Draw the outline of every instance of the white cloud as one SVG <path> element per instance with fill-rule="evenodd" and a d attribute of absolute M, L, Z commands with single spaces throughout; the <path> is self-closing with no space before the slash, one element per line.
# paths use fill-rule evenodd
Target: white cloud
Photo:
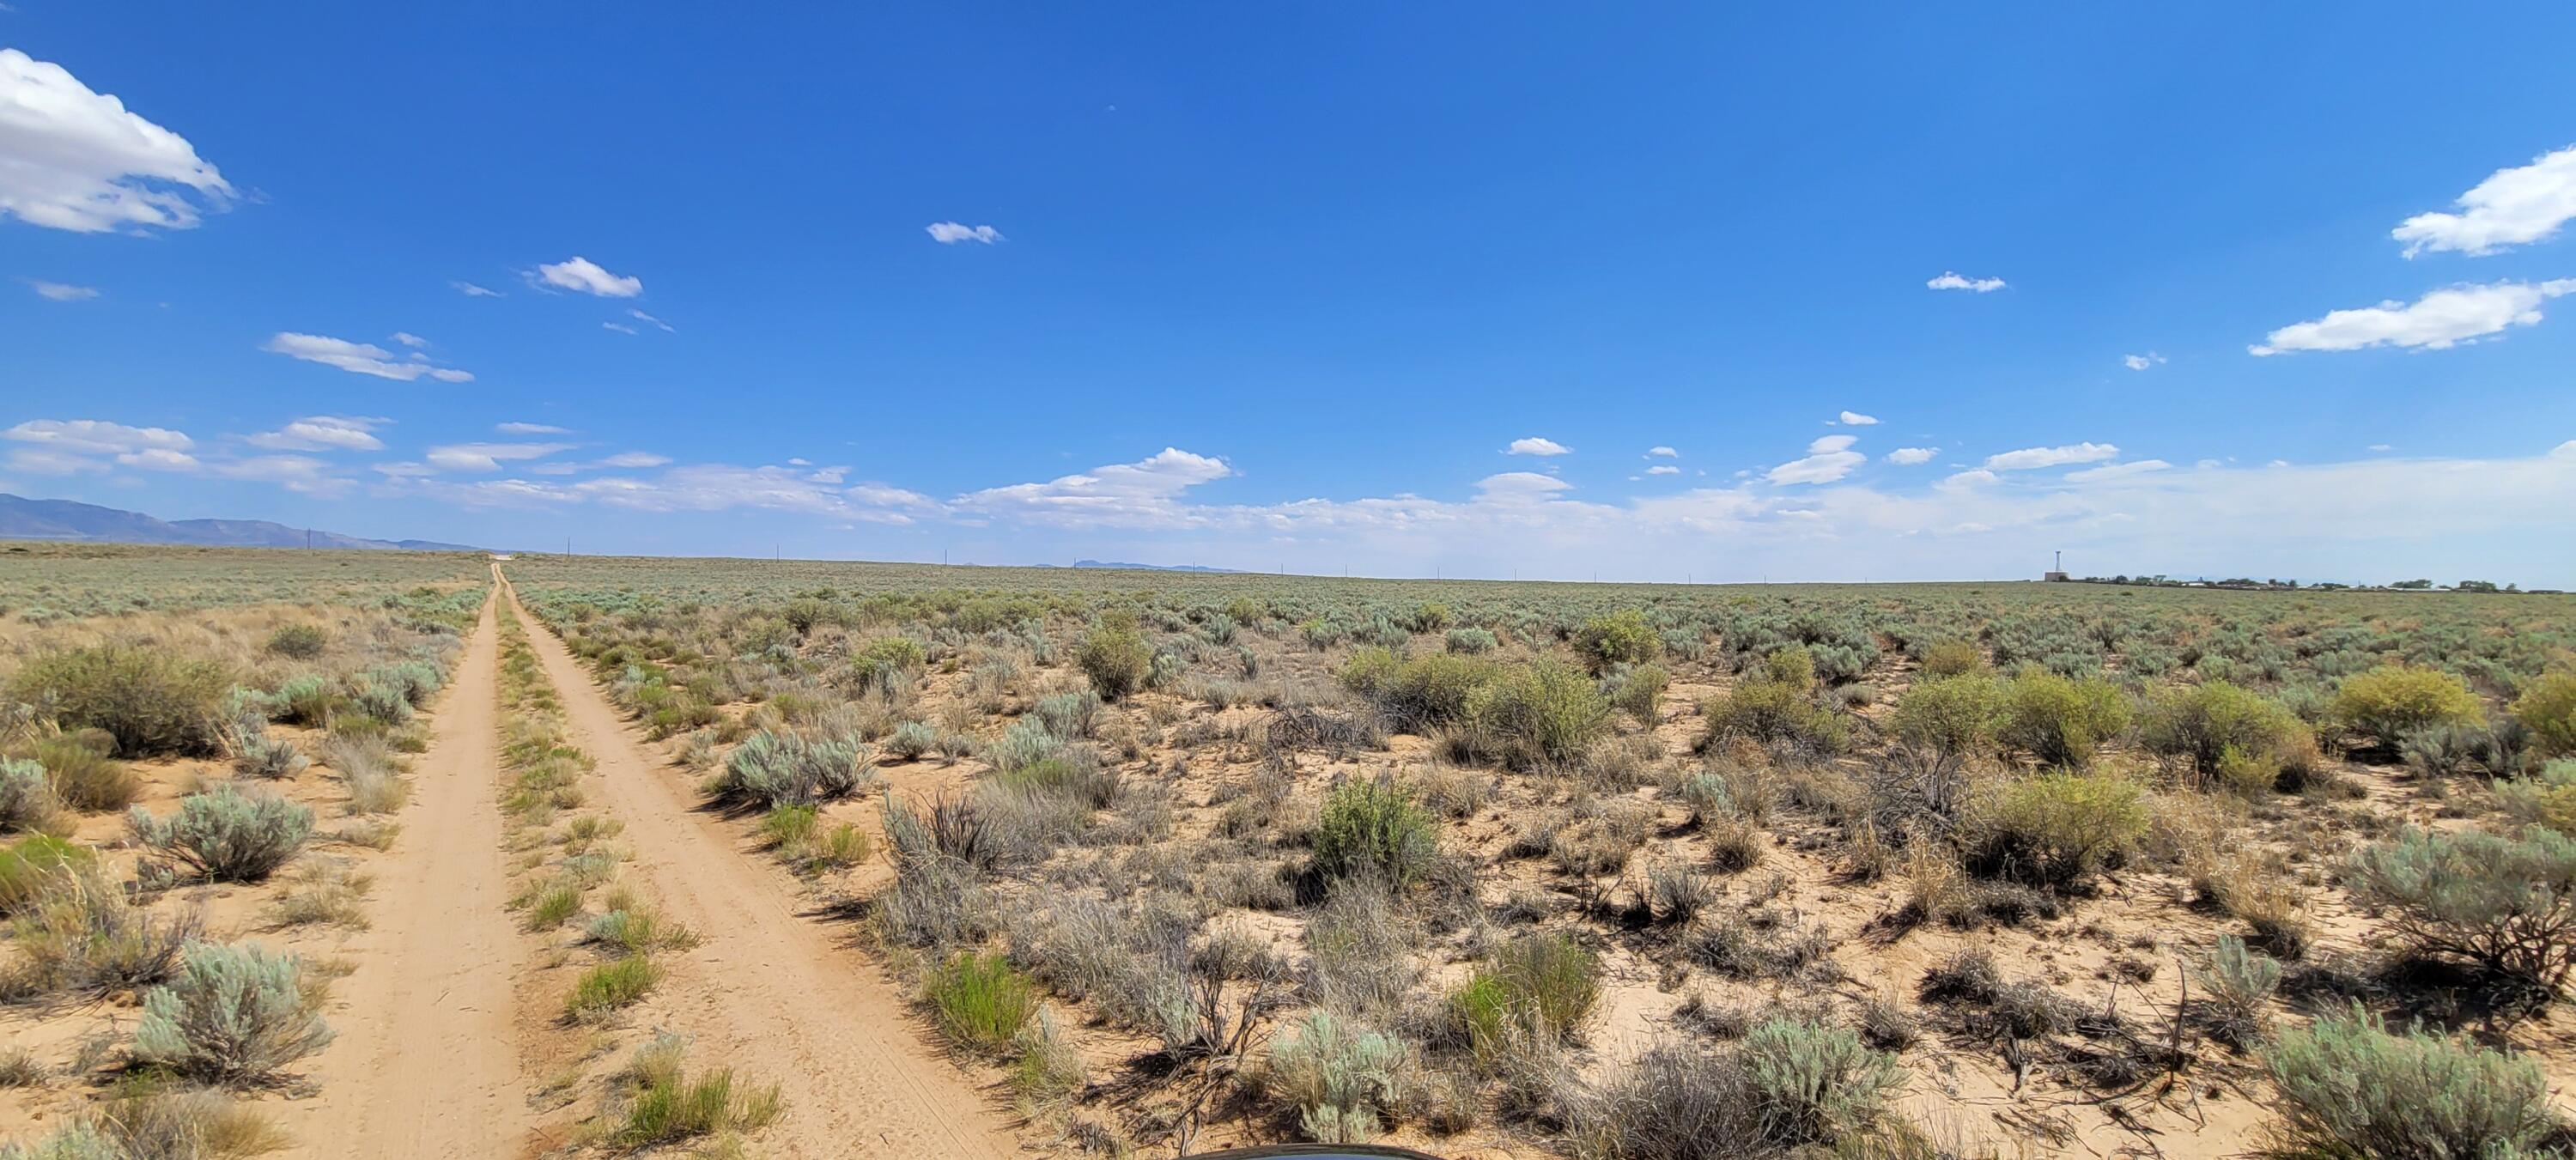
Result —
<path fill-rule="evenodd" d="M 656 327 L 665 332 L 675 332 L 675 328 L 663 320 L 640 309 L 630 309 L 629 313 L 631 317 Z"/>
<path fill-rule="evenodd" d="M 451 281 L 450 286 L 467 297 L 481 297 L 496 298 L 506 296 L 502 292 L 490 289 L 471 282 L 461 281 Z"/>
<path fill-rule="evenodd" d="M 427 339 L 407 332 L 398 331 L 391 335 L 392 340 L 404 346 L 412 348 L 422 348 L 430 345 Z"/>
<path fill-rule="evenodd" d="M 2576 460 L 2576 440 L 2570 440 L 2556 446 L 2550 453 L 2551 458 Z"/>
<path fill-rule="evenodd" d="M 2369 445 L 2366 450 L 2377 453 L 2381 453 L 2388 452 L 2393 450 L 2393 445 L 2382 443 Z"/>
<path fill-rule="evenodd" d="M 2576 214 L 2576 145 L 2540 156 L 2528 165 L 2497 170 L 2454 201 L 2464 213 L 2430 212 L 2410 217 L 2392 231 L 2392 238 L 2405 244 L 2405 256 L 2412 258 L 2422 253 L 2449 251 L 2482 256 L 2516 245 L 2547 239 Z"/>
<path fill-rule="evenodd" d="M 1645 453 L 1647 457 L 1664 457 L 1669 458 L 1678 457 L 1680 453 L 1673 447 L 1659 445 L 1651 448 Z"/>
<path fill-rule="evenodd" d="M 49 300 L 60 302 L 70 302 L 97 299 L 101 292 L 94 288 L 34 279 L 27 279 L 27 284 L 38 295 Z"/>
<path fill-rule="evenodd" d="M 538 423 L 515 421 L 508 421 L 495 424 L 495 430 L 505 434 L 523 435 L 538 434 L 570 434 L 570 430 L 563 427 Z"/>
<path fill-rule="evenodd" d="M 1678 466 L 1660 464 L 1649 467 L 1645 471 L 1645 475 L 1656 476 L 1678 475 L 1682 472 Z"/>
<path fill-rule="evenodd" d="M 1860 426 L 1877 425 L 1880 421 L 1876 417 L 1845 410 L 1840 412 L 1838 420 L 1840 424 L 1850 426 Z"/>
<path fill-rule="evenodd" d="M 989 245 L 1005 239 L 1001 233 L 990 225 L 969 226 L 953 221 L 942 221 L 925 227 L 928 235 L 941 244 L 955 244 L 960 242 L 971 241 Z"/>
<path fill-rule="evenodd" d="M 356 373 L 408 382 L 424 377 L 451 383 L 471 381 L 474 376 L 462 370 L 434 366 L 418 355 L 404 361 L 383 347 L 325 336 L 281 332 L 262 346 L 263 350 Z"/>
<path fill-rule="evenodd" d="M 2006 288 L 2007 282 L 2000 277 L 1968 278 L 1951 270 L 1927 281 L 1927 287 L 1936 290 L 1961 290 L 1979 293 L 1987 293 Z"/>
<path fill-rule="evenodd" d="M 36 61 L 18 49 L 0 49 L 0 216 L 14 215 L 33 225 L 77 232 L 188 228 L 197 224 L 202 209 L 224 207 L 233 195 L 232 187 L 182 136 L 131 112 L 115 96 L 96 93 L 59 65 Z"/>
<path fill-rule="evenodd" d="M 430 466 L 453 471 L 491 472 L 500 470 L 502 462 L 538 459 L 569 449 L 572 445 L 563 443 L 468 443 L 433 447 L 424 457 Z"/>
<path fill-rule="evenodd" d="M 1820 437 L 1812 442 L 1805 457 L 1775 466 L 1765 473 L 1764 478 L 1773 484 L 1802 485 L 1830 483 L 1844 478 L 1866 461 L 1867 455 L 1848 449 L 1856 440 L 1847 434 Z"/>
<path fill-rule="evenodd" d="M 1476 487 L 1483 498 L 1490 501 L 1505 502 L 1532 501 L 1572 489 L 1572 485 L 1557 477 L 1535 472 L 1506 472 L 1488 476 L 1478 481 Z"/>
<path fill-rule="evenodd" d="M 630 298 L 642 294 L 643 285 L 639 277 L 615 275 L 585 257 L 575 256 L 565 261 L 538 265 L 534 275 L 543 285 L 605 297 Z"/>
<path fill-rule="evenodd" d="M 2164 356 L 2151 351 L 2143 355 L 2137 354 L 2124 355 L 2122 361 L 2124 366 L 2133 371 L 2144 371 L 2168 362 Z"/>
<path fill-rule="evenodd" d="M 1999 484 L 2002 477 L 1992 470 L 1982 469 L 1971 469 L 1954 473 L 1941 480 L 1938 486 L 1944 489 L 1953 490 Z"/>
<path fill-rule="evenodd" d="M 71 454 L 90 455 L 117 455 L 152 450 L 185 451 L 193 447 L 193 440 L 181 431 L 152 427 L 136 427 L 100 420 L 28 420 L 0 432 L 0 438 Z"/>
<path fill-rule="evenodd" d="M 630 335 L 636 335 L 640 333 L 635 327 L 612 321 L 606 321 L 601 324 L 605 329 Z"/>
<path fill-rule="evenodd" d="M 2271 332 L 2264 343 L 2248 347 L 2251 354 L 2263 356 L 2300 351 L 2344 351 L 2380 346 L 2439 350 L 2500 332 L 2512 326 L 2535 324 L 2541 320 L 2540 303 L 2576 291 L 2576 279 L 2561 279 L 2539 283 L 2501 282 L 2482 285 L 2466 284 L 2429 292 L 2410 305 L 2389 299 L 2374 307 L 2335 310 L 2318 320 L 2295 324 Z"/>
<path fill-rule="evenodd" d="M 599 461 L 600 466 L 611 468 L 628 469 L 658 467 L 672 462 L 669 457 L 642 451 L 627 451 L 608 456 Z"/>
<path fill-rule="evenodd" d="M 1888 462 L 1900 465 L 1918 465 L 1928 462 L 1939 454 L 1939 448 L 1907 447 L 1894 450 L 1885 457 Z"/>
<path fill-rule="evenodd" d="M 223 477 L 271 483 L 296 493 L 325 496 L 341 494 L 352 486 L 351 481 L 337 474 L 332 465 L 323 460 L 301 455 L 266 455 L 215 463 L 209 466 L 210 472 Z"/>
<path fill-rule="evenodd" d="M 1234 474 L 1223 460 L 1168 447 L 1155 455 L 1134 463 L 1106 466 L 1040 483 L 1028 483 L 981 490 L 958 497 L 957 505 L 970 511 L 1035 518 L 1068 526 L 1113 526 L 1160 522 L 1178 511 L 1178 498 L 1190 488 Z"/>
<path fill-rule="evenodd" d="M 259 447 L 282 450 L 380 450 L 385 445 L 371 432 L 389 420 L 373 417 L 311 416 L 290 422 L 277 431 L 260 433 L 247 437 L 247 442 Z"/>
<path fill-rule="evenodd" d="M 1551 457 L 1570 453 L 1570 449 L 1549 439 L 1540 437 L 1528 437 L 1515 440 L 1506 448 L 1506 454 Z"/>
<path fill-rule="evenodd" d="M 2022 449 L 1989 456 L 1983 465 L 1986 469 L 1996 471 L 2030 470 L 2075 464 L 2100 462 L 2116 458 L 2119 450 L 2115 444 L 2084 442 L 2080 444 Z"/>
<path fill-rule="evenodd" d="M 2170 469 L 2172 464 L 2159 459 L 2147 459 L 2069 472 L 2064 478 L 2070 482 L 2094 482 L 2116 479 Z"/>

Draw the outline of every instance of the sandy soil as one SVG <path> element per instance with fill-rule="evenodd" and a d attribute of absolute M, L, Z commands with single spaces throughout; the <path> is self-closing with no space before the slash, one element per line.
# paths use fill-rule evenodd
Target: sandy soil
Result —
<path fill-rule="evenodd" d="M 798 891 L 785 873 L 746 853 L 719 820 L 704 813 L 686 780 L 658 767 L 560 640 L 517 606 L 514 592 L 503 596 L 520 615 L 544 669 L 562 695 L 574 741 L 595 759 L 604 789 L 602 805 L 622 822 L 635 855 L 628 871 L 649 886 L 668 914 L 701 934 L 703 943 L 675 959 L 658 996 L 668 1017 L 697 1040 L 695 1058 L 783 1088 L 786 1109 L 779 1123 L 760 1135 L 759 1150 L 768 1156 L 1004 1157 L 1017 1152 L 1005 1114 L 951 1062 L 926 1045 L 897 989 L 844 948 L 848 935 L 797 911 Z"/>
<path fill-rule="evenodd" d="M 495 602 L 487 601 L 433 724 L 433 741 L 414 769 L 414 800 L 399 817 L 405 832 L 389 856 L 372 864 L 378 883 L 370 906 L 375 928 L 350 940 L 339 953 L 358 968 L 338 986 L 332 1019 L 339 1037 L 310 1070 L 324 1097 L 281 1106 L 283 1124 L 302 1145 L 292 1154 L 337 1157 L 502 1156 L 516 1149 L 530 1116 L 518 1057 L 512 982 L 522 947 L 504 906 L 508 894 L 495 793 L 498 746 Z"/>

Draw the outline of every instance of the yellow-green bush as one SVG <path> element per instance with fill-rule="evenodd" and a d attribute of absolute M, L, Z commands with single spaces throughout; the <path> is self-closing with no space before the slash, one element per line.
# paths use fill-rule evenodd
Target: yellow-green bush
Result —
<path fill-rule="evenodd" d="M 2435 669 L 2403 665 L 2383 665 L 2345 679 L 2331 703 L 2334 718 L 2385 746 L 2395 746 L 2408 734 L 2435 725 L 2474 725 L 2483 719 L 2482 707 L 2475 693 L 2457 676 Z"/>
<path fill-rule="evenodd" d="M 39 706 L 66 729 L 99 728 L 114 736 L 119 753 L 140 754 L 212 755 L 219 751 L 224 697 L 234 682 L 224 666 L 141 645 L 106 644 L 38 656 L 28 662 L 8 684 L 7 699 Z"/>
<path fill-rule="evenodd" d="M 1611 708 L 1595 683 L 1584 674 L 1552 660 L 1543 659 L 1526 666 L 1506 668 L 1497 679 L 1477 688 L 1467 699 L 1467 727 L 1481 748 L 1487 748 L 1507 766 L 1523 769 L 1570 763 L 1584 755 L 1608 730 Z"/>
<path fill-rule="evenodd" d="M 1076 665 L 1088 676 L 1103 699 L 1113 701 L 1121 699 L 1144 685 L 1152 660 L 1151 650 L 1133 626 L 1125 624 L 1106 623 L 1086 638 L 1076 652 Z"/>
<path fill-rule="evenodd" d="M 1590 619 L 1576 634 L 1574 640 L 1577 653 L 1594 672 L 1601 672 L 1620 664 L 1642 664 L 1655 658 L 1660 650 L 1660 642 L 1654 630 L 1638 610 L 1628 609 Z"/>
<path fill-rule="evenodd" d="M 2546 674 L 2530 684 L 2511 705 L 2512 714 L 2533 734 L 2544 756 L 2576 756 L 2576 671 Z"/>
<path fill-rule="evenodd" d="M 1398 887 L 1409 885 L 1427 871 L 1438 850 L 1436 820 L 1401 787 L 1362 779 L 1335 788 L 1327 798 L 1310 841 L 1318 871 L 1330 880 L 1364 876 Z"/>
<path fill-rule="evenodd" d="M 2129 714 L 2125 696 L 2118 687 L 2100 678 L 2072 679 L 2044 670 L 2032 669 L 2019 674 L 2003 688 L 2003 743 L 2032 755 L 2045 765 L 2080 768 L 2089 763 L 2098 745 L 2119 735 L 2128 726 Z"/>
<path fill-rule="evenodd" d="M 1808 685 L 1758 676 L 1741 682 L 1729 693 L 1702 702 L 1701 711 L 1710 726 L 1699 744 L 1702 749 L 1741 737 L 1763 743 L 1794 742 L 1827 753 L 1840 752 L 1848 743 L 1847 727 L 1841 718 L 1812 700 Z"/>
<path fill-rule="evenodd" d="M 1480 1058 L 1489 1059 L 1527 1034 L 1569 1038 L 1577 1034 L 1599 999 L 1601 991 L 1599 956 L 1565 935 L 1532 932 L 1506 943 L 1451 997 L 1450 1010 L 1458 1030 Z"/>
<path fill-rule="evenodd" d="M 2271 761 L 2276 771 L 2284 762 L 2314 753 L 2314 738 L 2307 725 L 2285 707 L 2257 693 L 2221 680 L 2160 692 L 2149 701 L 2139 720 L 2140 741 L 2153 753 L 2187 759 L 2195 773 L 2205 781 L 2217 779 L 2230 749 L 2237 751 L 2239 761 L 2257 758 Z"/>
<path fill-rule="evenodd" d="M 1968 823 L 1973 840 L 1972 863 L 1980 872 L 2056 889 L 2080 885 L 2107 860 L 2126 852 L 2144 835 L 2149 820 L 2140 785 L 2112 775 L 2051 772 L 2012 783 L 1978 808 Z"/>
<path fill-rule="evenodd" d="M 1009 1046 L 1035 1013 L 1037 1004 L 1034 988 L 1025 976 L 1013 969 L 1002 955 L 960 952 L 932 974 L 926 985 L 927 997 L 937 1013 L 942 1030 L 961 1047 L 983 1052 L 997 1052 Z"/>
<path fill-rule="evenodd" d="M 1926 649 L 1920 665 L 1922 672 L 1929 676 L 1942 677 L 1964 675 L 1983 671 L 1986 667 L 1984 656 L 1975 644 L 1961 639 L 1936 643 Z"/>

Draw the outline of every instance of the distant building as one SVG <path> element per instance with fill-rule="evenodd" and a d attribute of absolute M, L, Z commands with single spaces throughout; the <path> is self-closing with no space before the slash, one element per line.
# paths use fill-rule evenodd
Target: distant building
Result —
<path fill-rule="evenodd" d="M 2052 570 L 2043 573 L 2044 582 L 2067 582 L 2071 580 L 2068 572 Z"/>
<path fill-rule="evenodd" d="M 2069 582 L 2071 578 L 2067 572 L 2063 570 L 2062 552 L 2054 552 L 2053 557 L 2053 569 L 2043 573 L 2043 582 Z"/>

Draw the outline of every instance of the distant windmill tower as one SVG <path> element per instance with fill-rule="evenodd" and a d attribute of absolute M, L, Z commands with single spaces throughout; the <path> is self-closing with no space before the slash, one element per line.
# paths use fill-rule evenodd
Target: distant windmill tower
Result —
<path fill-rule="evenodd" d="M 2054 567 L 2045 573 L 2043 579 L 2047 582 L 2066 582 L 2070 579 L 2067 573 L 2063 570 L 2062 557 L 2062 551 L 2053 551 Z"/>

